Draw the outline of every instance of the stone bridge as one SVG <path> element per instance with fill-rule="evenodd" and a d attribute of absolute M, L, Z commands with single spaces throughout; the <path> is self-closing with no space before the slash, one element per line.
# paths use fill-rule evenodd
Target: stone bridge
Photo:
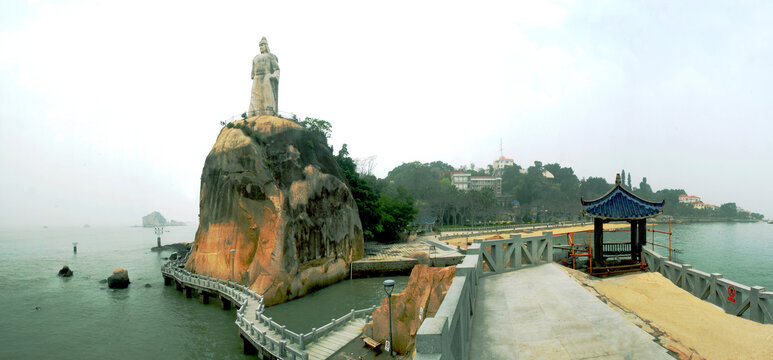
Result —
<path fill-rule="evenodd" d="M 455 277 L 435 316 L 425 320 L 417 332 L 415 360 L 468 359 L 536 359 L 551 358 L 574 359 L 618 358 L 633 359 L 669 359 L 673 358 L 652 337 L 584 289 L 553 261 L 554 243 L 560 239 L 545 231 L 541 236 L 523 238 L 517 234 L 508 239 L 488 241 L 477 240 L 470 246 L 462 263 L 457 265 Z M 693 269 L 690 265 L 674 263 L 648 249 L 643 249 L 643 258 L 648 271 L 658 271 L 674 283 L 698 297 L 721 307 L 729 314 L 740 316 L 747 312 L 751 320 L 762 323 L 773 323 L 773 292 L 767 292 L 761 287 L 751 287 L 724 279 L 721 274 L 710 274 Z"/>
<path fill-rule="evenodd" d="M 175 285 L 178 290 L 183 291 L 186 297 L 191 298 L 195 293 L 206 305 L 212 297 L 218 297 L 226 310 L 234 306 L 238 308 L 236 323 L 243 341 L 245 354 L 258 354 L 264 358 L 289 359 L 294 360 L 327 359 L 347 343 L 359 336 L 362 328 L 368 320 L 375 307 L 359 310 L 353 310 L 339 318 L 330 320 L 331 322 L 306 334 L 293 332 L 265 315 L 262 296 L 242 285 L 220 279 L 190 273 L 181 267 L 182 261 L 170 261 L 161 268 L 165 285 Z"/>

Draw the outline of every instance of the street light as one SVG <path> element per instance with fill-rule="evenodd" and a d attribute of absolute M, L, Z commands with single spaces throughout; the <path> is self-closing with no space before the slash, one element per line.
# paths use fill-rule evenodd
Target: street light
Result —
<path fill-rule="evenodd" d="M 393 344 L 392 335 L 391 312 L 391 295 L 394 288 L 395 282 L 394 280 L 388 279 L 383 282 L 384 289 L 388 297 L 389 322 L 389 348 L 390 356 L 393 356 Z"/>
<path fill-rule="evenodd" d="M 234 282 L 234 265 L 235 251 L 237 250 L 233 249 L 230 249 L 230 250 L 232 257 L 232 282 Z"/>

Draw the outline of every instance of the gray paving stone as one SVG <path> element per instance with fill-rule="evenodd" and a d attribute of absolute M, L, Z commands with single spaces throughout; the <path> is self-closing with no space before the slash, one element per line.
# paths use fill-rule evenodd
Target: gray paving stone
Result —
<path fill-rule="evenodd" d="M 545 264 L 503 274 L 487 276 L 481 279 L 472 330 L 471 359 L 672 359 L 662 347 L 652 341 L 653 337 L 642 330 L 605 304 L 573 280 L 555 264 Z"/>

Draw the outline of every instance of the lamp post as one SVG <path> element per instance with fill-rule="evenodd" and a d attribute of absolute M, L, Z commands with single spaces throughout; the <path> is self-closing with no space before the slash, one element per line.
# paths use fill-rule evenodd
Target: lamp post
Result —
<path fill-rule="evenodd" d="M 234 282 L 234 269 L 235 251 L 237 250 L 233 249 L 230 249 L 232 260 L 232 282 Z"/>
<path fill-rule="evenodd" d="M 384 289 L 388 297 L 389 324 L 389 348 L 390 356 L 394 356 L 393 349 L 392 329 L 391 318 L 391 294 L 393 290 L 395 284 L 395 280 L 388 279 L 383 282 Z"/>

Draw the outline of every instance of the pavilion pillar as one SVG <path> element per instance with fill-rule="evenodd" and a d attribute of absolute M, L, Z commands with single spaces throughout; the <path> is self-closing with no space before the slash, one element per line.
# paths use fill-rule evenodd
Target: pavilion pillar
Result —
<path fill-rule="evenodd" d="M 643 246 L 647 244 L 646 240 L 647 236 L 646 231 L 646 218 L 644 219 L 639 220 L 638 233 L 638 256 L 641 257 L 642 250 Z"/>
<path fill-rule="evenodd" d="M 630 250 L 631 261 L 636 262 L 638 255 L 638 226 L 639 223 L 638 220 L 630 220 Z"/>
<path fill-rule="evenodd" d="M 593 261 L 596 266 L 603 266 L 603 223 L 602 219 L 598 218 L 594 218 L 594 230 L 593 253 Z"/>

